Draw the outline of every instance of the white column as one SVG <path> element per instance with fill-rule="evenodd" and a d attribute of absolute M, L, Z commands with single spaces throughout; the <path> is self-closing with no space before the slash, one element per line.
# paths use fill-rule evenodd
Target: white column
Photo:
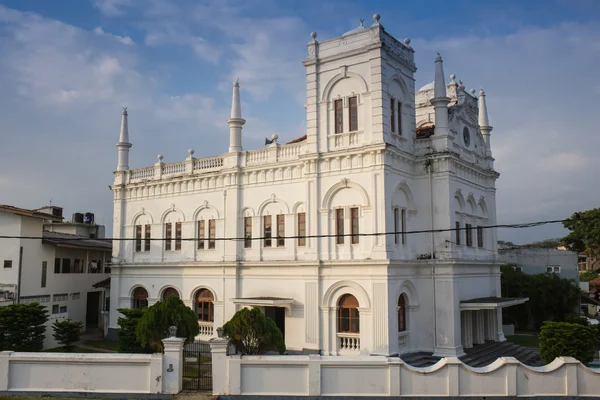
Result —
<path fill-rule="evenodd" d="M 463 332 L 464 342 L 464 348 L 473 348 L 473 311 L 464 311 L 464 326 L 465 328 Z"/>
<path fill-rule="evenodd" d="M 213 395 L 220 395 L 227 394 L 228 377 L 227 368 L 227 363 L 228 361 L 227 356 L 228 340 L 223 338 L 214 338 L 209 341 L 212 358 L 212 381 Z"/>
<path fill-rule="evenodd" d="M 485 310 L 478 310 L 473 312 L 474 316 L 474 328 L 473 333 L 474 331 L 473 344 L 483 344 L 485 341 Z"/>
<path fill-rule="evenodd" d="M 485 340 L 491 341 L 495 340 L 495 311 L 493 310 L 485 310 Z"/>
<path fill-rule="evenodd" d="M 497 307 L 496 312 L 496 326 L 497 336 L 496 341 L 501 342 L 507 341 L 506 340 L 506 339 L 503 332 L 502 325 L 502 309 Z"/>
<path fill-rule="evenodd" d="M 164 346 L 163 365 L 162 371 L 163 381 L 163 393 L 176 394 L 182 390 L 183 368 L 183 350 L 185 338 L 170 337 L 162 340 Z"/>

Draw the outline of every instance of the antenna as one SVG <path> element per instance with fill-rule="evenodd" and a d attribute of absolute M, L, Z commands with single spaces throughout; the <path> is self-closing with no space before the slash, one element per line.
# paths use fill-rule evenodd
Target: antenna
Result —
<path fill-rule="evenodd" d="M 50 206 L 52 206 L 52 199 L 51 197 L 49 202 Z"/>

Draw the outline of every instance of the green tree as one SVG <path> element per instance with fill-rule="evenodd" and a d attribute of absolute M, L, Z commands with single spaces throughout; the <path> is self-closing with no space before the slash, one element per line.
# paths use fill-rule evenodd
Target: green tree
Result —
<path fill-rule="evenodd" d="M 46 329 L 45 324 L 48 319 L 47 311 L 45 307 L 37 303 L 29 304 L 15 304 L 4 307 L 0 307 L 0 327 L 2 350 L 7 350 L 29 352 L 33 352 L 42 351 L 44 342 Z"/>
<path fill-rule="evenodd" d="M 73 345 L 80 340 L 81 332 L 84 327 L 83 323 L 79 321 L 73 321 L 69 318 L 61 321 L 55 321 L 53 325 L 53 329 L 54 331 L 53 336 L 56 341 L 69 352 L 71 352 L 75 346 Z"/>
<path fill-rule="evenodd" d="M 547 321 L 542 324 L 539 336 L 540 353 L 545 363 L 551 363 L 556 357 L 565 356 L 571 356 L 584 363 L 592 362 L 593 358 L 597 329 L 592 326 L 586 326 L 578 323 L 552 322 Z"/>
<path fill-rule="evenodd" d="M 596 208 L 589 210 L 575 213 L 567 220 L 563 222 L 564 227 L 570 231 L 568 235 L 562 239 L 563 242 L 568 249 L 579 252 L 584 252 L 593 257 L 600 257 L 600 208 Z"/>
<path fill-rule="evenodd" d="M 524 304 L 504 309 L 503 318 L 506 323 L 514 323 L 518 329 L 533 328 L 538 329 L 544 320 L 564 321 L 567 314 L 573 313 L 577 306 L 580 295 L 580 289 L 574 285 L 572 280 L 561 278 L 557 275 L 550 273 L 529 275 L 515 269 L 513 265 L 502 265 L 501 285 L 503 297 L 529 297 L 528 301 Z"/>
<path fill-rule="evenodd" d="M 175 295 L 171 295 L 166 299 L 155 304 L 148 308 L 138 322 L 136 330 L 136 337 L 138 342 L 143 346 L 148 346 L 155 352 L 163 352 L 164 348 L 162 340 L 169 336 L 169 329 L 172 325 L 177 327 L 177 336 L 186 338 L 186 343 L 194 340 L 195 336 L 199 334 L 199 328 L 197 316 L 185 303 Z"/>
<path fill-rule="evenodd" d="M 118 318 L 118 322 L 119 328 L 117 332 L 118 338 L 118 351 L 122 353 L 152 353 L 151 349 L 147 346 L 142 346 L 138 341 L 136 335 L 136 329 L 139 321 L 147 309 L 118 309 L 116 310 L 124 316 Z"/>
<path fill-rule="evenodd" d="M 283 335 L 273 320 L 265 316 L 259 309 L 255 308 L 251 309 L 243 308 L 234 315 L 223 327 L 223 332 L 233 343 L 238 351 L 243 355 L 259 355 L 264 354 L 270 351 L 276 351 L 283 355 L 286 351 Z"/>
<path fill-rule="evenodd" d="M 583 282 L 588 282 L 599 277 L 600 277 L 600 274 L 596 271 L 586 271 L 580 275 L 580 281 Z"/>

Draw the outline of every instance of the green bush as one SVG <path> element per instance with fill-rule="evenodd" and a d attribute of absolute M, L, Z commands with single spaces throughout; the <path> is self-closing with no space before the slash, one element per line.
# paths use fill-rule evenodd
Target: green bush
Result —
<path fill-rule="evenodd" d="M 118 309 L 116 310 L 124 316 L 118 318 L 119 329 L 117 330 L 118 340 L 118 351 L 122 353 L 152 353 L 151 349 L 147 346 L 142 346 L 138 341 L 136 337 L 136 329 L 139 321 L 144 314 L 146 309 Z"/>
<path fill-rule="evenodd" d="M 564 322 L 572 323 L 581 325 L 585 326 L 589 326 L 589 321 L 584 317 L 580 316 L 576 314 L 567 314 L 565 317 Z"/>
<path fill-rule="evenodd" d="M 0 341 L 2 350 L 7 350 L 27 352 L 33 352 L 42 351 L 44 342 L 46 329 L 45 324 L 48 319 L 47 311 L 45 307 L 37 303 L 29 304 L 13 304 L 6 307 L 0 307 Z"/>
<path fill-rule="evenodd" d="M 155 352 L 164 352 L 162 340 L 169 336 L 169 329 L 172 325 L 177 327 L 177 337 L 181 337 L 186 338 L 186 343 L 193 341 L 195 337 L 199 334 L 199 328 L 197 316 L 183 301 L 176 296 L 172 295 L 166 299 L 155 304 L 148 308 L 138 322 L 136 329 L 136 337 L 138 342 L 143 346 L 148 346 Z"/>
<path fill-rule="evenodd" d="M 281 355 L 286 351 L 283 335 L 273 320 L 265 316 L 259 309 L 255 308 L 251 309 L 243 308 L 234 315 L 223 327 L 223 334 L 228 337 L 242 355 L 259 355 L 264 354 L 269 351 L 278 351 Z"/>
<path fill-rule="evenodd" d="M 600 277 L 599 273 L 596 271 L 585 271 L 584 273 L 580 274 L 580 278 L 579 276 L 581 282 L 588 282 L 599 277 Z"/>
<path fill-rule="evenodd" d="M 69 352 L 71 352 L 75 346 L 73 345 L 80 340 L 81 332 L 84 326 L 82 322 L 78 321 L 73 321 L 69 318 L 62 321 L 55 321 L 53 325 L 54 332 L 53 336 L 56 341 Z"/>
<path fill-rule="evenodd" d="M 542 324 L 539 336 L 540 353 L 544 362 L 548 363 L 552 362 L 555 358 L 563 356 L 569 356 L 575 358 L 583 363 L 587 363 L 593 361 L 594 347 L 597 332 L 597 328 L 592 326 L 585 326 L 577 323 L 557 322 L 551 322 L 547 321 Z"/>

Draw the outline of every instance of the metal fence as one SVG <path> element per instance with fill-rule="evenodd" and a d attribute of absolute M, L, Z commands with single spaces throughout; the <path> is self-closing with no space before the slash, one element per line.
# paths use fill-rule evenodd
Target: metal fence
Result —
<path fill-rule="evenodd" d="M 194 341 L 185 345 L 183 354 L 184 358 L 183 366 L 183 391 L 212 391 L 212 361 L 210 347 L 208 343 L 204 342 Z"/>

